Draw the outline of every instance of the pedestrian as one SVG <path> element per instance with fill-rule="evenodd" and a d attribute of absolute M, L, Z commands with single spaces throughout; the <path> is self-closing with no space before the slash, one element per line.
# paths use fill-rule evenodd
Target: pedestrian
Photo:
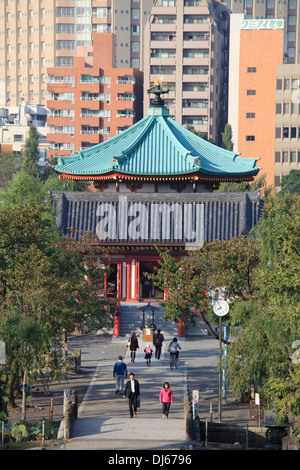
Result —
<path fill-rule="evenodd" d="M 130 339 L 130 344 L 131 362 L 133 362 L 134 364 L 136 355 L 136 350 L 139 349 L 138 339 L 137 338 L 135 332 L 133 332 Z"/>
<path fill-rule="evenodd" d="M 154 337 L 155 355 L 155 358 L 160 359 L 162 344 L 164 340 L 164 338 L 163 334 L 162 334 L 160 329 L 158 329 L 157 331 L 157 335 L 156 333 Z"/>
<path fill-rule="evenodd" d="M 128 378 L 127 377 L 127 365 L 123 362 L 122 357 L 123 356 L 118 356 L 118 361 L 114 364 L 113 375 L 113 376 L 116 380 L 116 389 L 115 393 L 118 394 L 118 393 L 122 394 L 123 391 L 124 377 Z"/>
<path fill-rule="evenodd" d="M 163 418 L 166 419 L 168 418 L 171 403 L 173 403 L 173 393 L 170 387 L 168 382 L 165 382 L 160 392 L 160 395 L 159 400 L 162 404 Z"/>
<path fill-rule="evenodd" d="M 129 408 L 130 418 L 134 418 L 132 417 L 137 415 L 137 401 L 140 397 L 140 392 L 139 381 L 133 377 L 136 377 L 132 371 L 129 375 L 130 379 L 127 383 L 126 382 L 123 398 L 127 397 L 129 400 Z"/>
<path fill-rule="evenodd" d="M 153 351 L 150 346 L 151 345 L 147 344 L 145 349 L 144 350 L 145 354 L 146 364 L 149 368 L 150 367 L 151 359 Z"/>
<path fill-rule="evenodd" d="M 177 359 L 178 361 L 179 352 L 179 348 L 181 351 L 181 348 L 178 342 L 177 343 L 177 339 L 175 336 L 169 345 L 168 349 L 170 353 L 170 355 L 174 355 L 176 361 Z"/>

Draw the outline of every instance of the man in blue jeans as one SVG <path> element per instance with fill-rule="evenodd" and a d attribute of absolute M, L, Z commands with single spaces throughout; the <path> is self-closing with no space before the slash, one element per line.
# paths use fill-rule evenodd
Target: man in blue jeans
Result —
<path fill-rule="evenodd" d="M 127 366 L 122 360 L 122 356 L 118 356 L 118 361 L 115 363 L 113 371 L 113 376 L 116 380 L 116 392 L 114 393 L 118 394 L 118 393 L 122 394 L 124 381 L 124 377 L 128 378 L 127 377 Z"/>

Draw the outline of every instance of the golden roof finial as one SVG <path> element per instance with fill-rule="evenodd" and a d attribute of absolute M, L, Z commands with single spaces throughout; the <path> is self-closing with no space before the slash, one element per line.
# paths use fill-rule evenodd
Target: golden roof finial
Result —
<path fill-rule="evenodd" d="M 154 82 L 154 86 L 157 87 L 162 87 L 162 77 L 158 76 L 157 76 L 156 80 Z"/>

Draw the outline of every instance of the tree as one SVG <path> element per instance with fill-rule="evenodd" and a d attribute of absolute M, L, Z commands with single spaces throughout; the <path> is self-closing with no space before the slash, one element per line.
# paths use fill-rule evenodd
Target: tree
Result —
<path fill-rule="evenodd" d="M 12 152 L 0 152 L 0 188 L 4 188 L 7 187 L 12 180 L 17 168 L 18 164 L 17 159 L 13 154 Z"/>
<path fill-rule="evenodd" d="M 255 274 L 256 290 L 249 303 L 241 300 L 233 305 L 230 320 L 231 325 L 235 325 L 236 336 L 226 355 L 227 369 L 231 384 L 236 394 L 241 393 L 248 387 L 250 383 L 254 383 L 269 406 L 276 406 L 281 414 L 285 413 L 287 408 L 293 414 L 300 413 L 299 388 L 299 364 L 293 360 L 294 351 L 293 346 L 300 336 L 300 324 L 299 320 L 300 308 L 300 196 L 289 194 L 274 199 L 268 206 L 263 220 L 255 231 L 260 244 L 260 259 Z"/>
<path fill-rule="evenodd" d="M 104 272 L 93 259 L 94 255 L 90 240 L 78 242 L 67 238 L 60 238 L 56 228 L 50 206 L 43 204 L 38 206 L 32 203 L 27 205 L 19 205 L 13 208 L 3 206 L 0 210 L 0 276 L 2 287 L 0 303 L 0 338 L 7 343 L 7 361 L 9 365 L 9 389 L 10 401 L 14 406 L 14 392 L 20 382 L 33 383 L 37 376 L 43 379 L 43 369 L 47 366 L 51 377 L 60 375 L 64 359 L 62 352 L 63 335 L 71 331 L 77 323 L 84 321 L 97 328 L 107 324 L 108 316 L 106 308 L 110 303 L 103 295 L 104 281 Z M 35 328 L 38 334 L 34 337 L 31 333 Z M 50 355 L 54 356 L 47 364 L 46 359 Z M 36 359 L 26 360 L 34 355 Z"/>
<path fill-rule="evenodd" d="M 300 194 L 300 170 L 294 170 L 294 169 L 289 172 L 289 174 L 283 176 L 280 185 L 281 189 L 279 194 L 284 194 L 288 192 L 290 192 L 296 194 Z"/>
<path fill-rule="evenodd" d="M 196 315 L 200 316 L 214 337 L 218 338 L 207 319 L 207 315 L 214 321 L 214 315 L 211 315 L 211 300 L 207 293 L 211 291 L 216 291 L 216 298 L 220 291 L 228 297 L 250 299 L 254 292 L 254 285 L 253 281 L 254 271 L 259 259 L 257 244 L 253 240 L 240 238 L 227 241 L 221 241 L 217 240 L 209 244 L 205 244 L 201 250 L 194 250 L 178 261 L 166 252 L 161 253 L 160 267 L 150 277 L 155 285 L 168 292 L 167 298 L 160 302 L 166 310 L 165 318 L 175 321 L 181 320 L 194 322 Z"/>
<path fill-rule="evenodd" d="M 84 181 L 62 180 L 60 180 L 58 175 L 56 173 L 54 174 L 50 174 L 48 178 L 45 181 L 45 186 L 48 190 L 69 191 L 88 191 L 88 184 L 90 184 Z"/>
<path fill-rule="evenodd" d="M 38 140 L 38 134 L 36 128 L 32 125 L 29 130 L 29 134 L 26 140 L 24 149 L 22 154 L 21 165 L 21 169 L 26 173 L 31 176 L 39 177 L 39 170 L 38 163 L 39 159 Z"/>
<path fill-rule="evenodd" d="M 12 208 L 19 205 L 25 205 L 29 203 L 38 204 L 42 204 L 46 199 L 48 195 L 47 188 L 37 177 L 28 174 L 24 171 L 19 171 L 16 176 L 5 189 L 0 189 L 0 200 L 2 204 L 6 207 L 10 207 Z"/>
<path fill-rule="evenodd" d="M 231 125 L 228 122 L 225 126 L 224 131 L 222 134 L 222 144 L 224 148 L 231 151 L 233 150 L 232 131 Z"/>

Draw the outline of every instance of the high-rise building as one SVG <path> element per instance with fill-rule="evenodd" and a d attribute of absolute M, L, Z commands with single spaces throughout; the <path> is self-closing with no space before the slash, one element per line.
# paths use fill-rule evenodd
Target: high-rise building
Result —
<path fill-rule="evenodd" d="M 144 76 L 144 113 L 151 103 L 147 91 L 159 75 L 162 79 L 164 86 L 169 89 L 169 93 L 165 97 L 165 103 L 168 107 L 171 116 L 181 125 L 185 126 L 189 125 L 202 132 L 217 142 L 227 120 L 227 72 L 228 22 L 229 15 L 226 5 L 216 1 L 182 0 L 178 1 L 170 0 L 157 0 L 152 10 L 145 29 Z"/>
<path fill-rule="evenodd" d="M 284 19 L 287 37 L 286 63 L 300 63 L 300 49 L 299 45 L 300 29 L 300 4 L 298 0 L 266 0 L 261 2 L 253 0 L 243 0 L 239 1 L 233 0 L 229 0 L 227 3 L 232 13 L 244 14 L 245 19 Z"/>
<path fill-rule="evenodd" d="M 44 0 L 1 0 L 0 5 L 0 31 L 1 37 L 0 58 L 0 106 L 17 106 L 22 98 L 29 104 L 46 104 L 47 67 L 73 67 L 78 46 L 92 46 L 94 33 L 113 33 L 115 37 L 115 47 L 113 55 L 116 68 L 142 68 L 143 60 L 143 47 L 142 49 L 144 27 L 153 4 L 154 0 Z"/>
<path fill-rule="evenodd" d="M 242 150 L 240 138 L 243 138 L 239 130 L 238 120 L 239 112 L 238 92 L 240 79 L 238 70 L 241 56 L 240 45 L 240 30 L 246 23 L 248 29 L 265 29 L 277 25 L 279 20 L 284 20 L 283 57 L 279 59 L 276 65 L 276 76 L 266 71 L 263 79 L 266 86 L 266 96 L 270 96 L 269 91 L 275 88 L 274 95 L 268 115 L 268 120 L 264 126 L 265 138 L 272 147 L 272 155 L 270 152 L 268 167 L 271 172 L 267 178 L 268 183 L 274 185 L 275 191 L 279 190 L 281 180 L 283 176 L 288 174 L 291 169 L 298 169 L 300 165 L 300 155 L 298 151 L 300 140 L 298 125 L 300 114 L 299 102 L 300 98 L 299 90 L 300 68 L 300 2 L 293 0 L 284 1 L 276 0 L 266 0 L 265 2 L 245 1 L 238 2 L 229 0 L 228 5 L 232 12 L 230 16 L 230 50 L 229 83 L 229 115 L 228 120 L 233 129 L 233 138 L 236 149 Z M 264 43 L 256 45 L 256 55 L 266 54 Z M 266 145 L 259 147 L 257 143 L 256 153 L 263 155 L 266 151 Z M 274 59 L 278 52 L 275 47 L 271 47 L 269 52 Z M 255 120 L 248 119 L 248 129 L 250 130 Z M 270 121 L 274 125 L 274 129 L 270 129 Z M 258 99 L 258 107 L 262 101 Z M 249 131 L 247 135 L 253 135 Z M 252 96 L 253 105 L 255 100 Z M 270 134 L 266 133 L 269 128 Z M 258 30 L 256 36 L 260 35 Z M 255 148 L 254 143 L 250 144 Z"/>
<path fill-rule="evenodd" d="M 242 15 L 231 15 L 239 17 L 241 23 L 237 21 L 232 23 L 231 36 L 234 45 L 231 49 L 229 67 L 229 123 L 232 123 L 234 147 L 244 156 L 253 158 L 260 157 L 259 165 L 262 169 L 260 174 L 266 174 L 267 185 L 274 185 L 274 150 L 275 128 L 276 90 L 276 77 L 278 64 L 283 64 L 285 49 L 285 39 L 284 20 L 244 20 Z"/>
<path fill-rule="evenodd" d="M 78 47 L 78 57 L 74 58 L 74 67 L 57 67 L 47 69 L 49 80 L 47 88 L 48 96 L 47 107 L 49 111 L 47 122 L 49 131 L 47 137 L 49 145 L 48 157 L 70 154 L 92 146 L 120 133 L 142 118 L 142 80 L 143 74 L 139 69 L 113 67 L 114 36 L 110 33 L 95 34 L 93 38 L 93 46 L 84 46 Z"/>

